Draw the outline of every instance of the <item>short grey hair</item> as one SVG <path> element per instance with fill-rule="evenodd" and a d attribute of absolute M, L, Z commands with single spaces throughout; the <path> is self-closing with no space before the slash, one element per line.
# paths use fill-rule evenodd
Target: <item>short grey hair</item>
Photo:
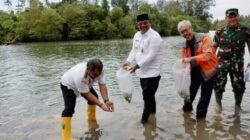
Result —
<path fill-rule="evenodd" d="M 184 26 L 188 26 L 192 27 L 192 25 L 190 21 L 188 20 L 182 20 L 184 21 L 180 21 L 177 26 L 178 31 L 180 32 L 180 28 Z"/>

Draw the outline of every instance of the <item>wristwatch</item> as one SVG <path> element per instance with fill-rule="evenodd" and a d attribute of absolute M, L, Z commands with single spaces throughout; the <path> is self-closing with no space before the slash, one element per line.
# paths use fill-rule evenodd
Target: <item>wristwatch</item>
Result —
<path fill-rule="evenodd" d="M 137 63 L 136 65 L 136 69 L 139 69 L 140 67 Z"/>
<path fill-rule="evenodd" d="M 109 99 L 105 99 L 104 102 L 105 103 L 109 101 Z"/>

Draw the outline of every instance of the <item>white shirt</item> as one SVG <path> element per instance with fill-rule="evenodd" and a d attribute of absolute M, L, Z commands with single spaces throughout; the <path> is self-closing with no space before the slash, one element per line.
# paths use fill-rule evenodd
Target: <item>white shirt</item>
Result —
<path fill-rule="evenodd" d="M 142 35 L 140 31 L 139 31 L 134 35 L 132 49 L 127 59 L 127 61 L 131 63 L 134 61 L 138 64 L 140 68 L 136 70 L 136 75 L 141 78 L 157 77 L 157 76 L 161 75 L 162 69 L 162 51 L 161 49 L 162 39 L 158 32 L 157 32 L 151 28 L 150 27 L 148 31 Z"/>
<path fill-rule="evenodd" d="M 87 75 L 86 74 L 87 64 L 85 63 L 79 63 L 70 69 L 65 73 L 64 74 L 61 79 L 61 84 L 62 84 L 68 88 L 68 89 L 72 89 L 76 95 L 77 96 L 78 96 L 82 93 L 86 93 L 89 92 L 90 88 L 93 86 L 94 82 L 98 81 L 99 84 L 105 84 L 104 75 L 103 71 L 101 74 L 101 75 L 94 79 L 91 78 Z"/>

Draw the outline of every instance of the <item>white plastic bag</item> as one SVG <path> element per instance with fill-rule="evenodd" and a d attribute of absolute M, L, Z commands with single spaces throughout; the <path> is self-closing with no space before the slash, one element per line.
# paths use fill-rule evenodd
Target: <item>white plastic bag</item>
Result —
<path fill-rule="evenodd" d="M 245 71 L 244 80 L 246 82 L 250 82 L 250 66 L 248 66 Z"/>
<path fill-rule="evenodd" d="M 123 94 L 124 98 L 130 103 L 132 98 L 132 94 L 133 90 L 132 85 L 132 76 L 130 72 L 129 71 L 122 68 L 121 68 L 117 71 L 116 75 L 117 77 L 120 90 Z"/>
<path fill-rule="evenodd" d="M 179 60 L 177 60 L 174 64 L 172 68 L 175 82 L 176 84 L 177 92 L 181 97 L 185 99 L 189 99 L 190 95 L 189 97 L 190 93 L 189 89 L 190 83 L 190 64 L 188 63 L 182 63 L 180 58 Z"/>

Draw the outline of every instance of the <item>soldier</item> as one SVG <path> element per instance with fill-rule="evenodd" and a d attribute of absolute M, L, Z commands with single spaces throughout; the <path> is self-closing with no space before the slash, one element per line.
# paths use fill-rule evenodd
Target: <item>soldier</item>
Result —
<path fill-rule="evenodd" d="M 216 83 L 214 88 L 215 94 L 216 103 L 215 112 L 220 113 L 222 109 L 222 104 L 221 102 L 226 83 L 227 83 L 227 78 L 228 72 L 230 77 L 235 99 L 235 113 L 239 113 L 241 110 L 241 103 L 243 95 L 245 90 L 244 73 L 244 52 L 246 42 L 250 53 L 250 29 L 240 24 L 239 23 L 240 15 L 239 17 L 238 9 L 233 8 L 226 10 L 226 16 L 225 18 L 227 22 L 227 26 L 224 27 L 216 31 L 214 38 L 214 42 L 215 42 L 213 46 L 216 53 L 217 48 L 218 50 L 218 54 L 220 71 L 219 71 Z"/>

